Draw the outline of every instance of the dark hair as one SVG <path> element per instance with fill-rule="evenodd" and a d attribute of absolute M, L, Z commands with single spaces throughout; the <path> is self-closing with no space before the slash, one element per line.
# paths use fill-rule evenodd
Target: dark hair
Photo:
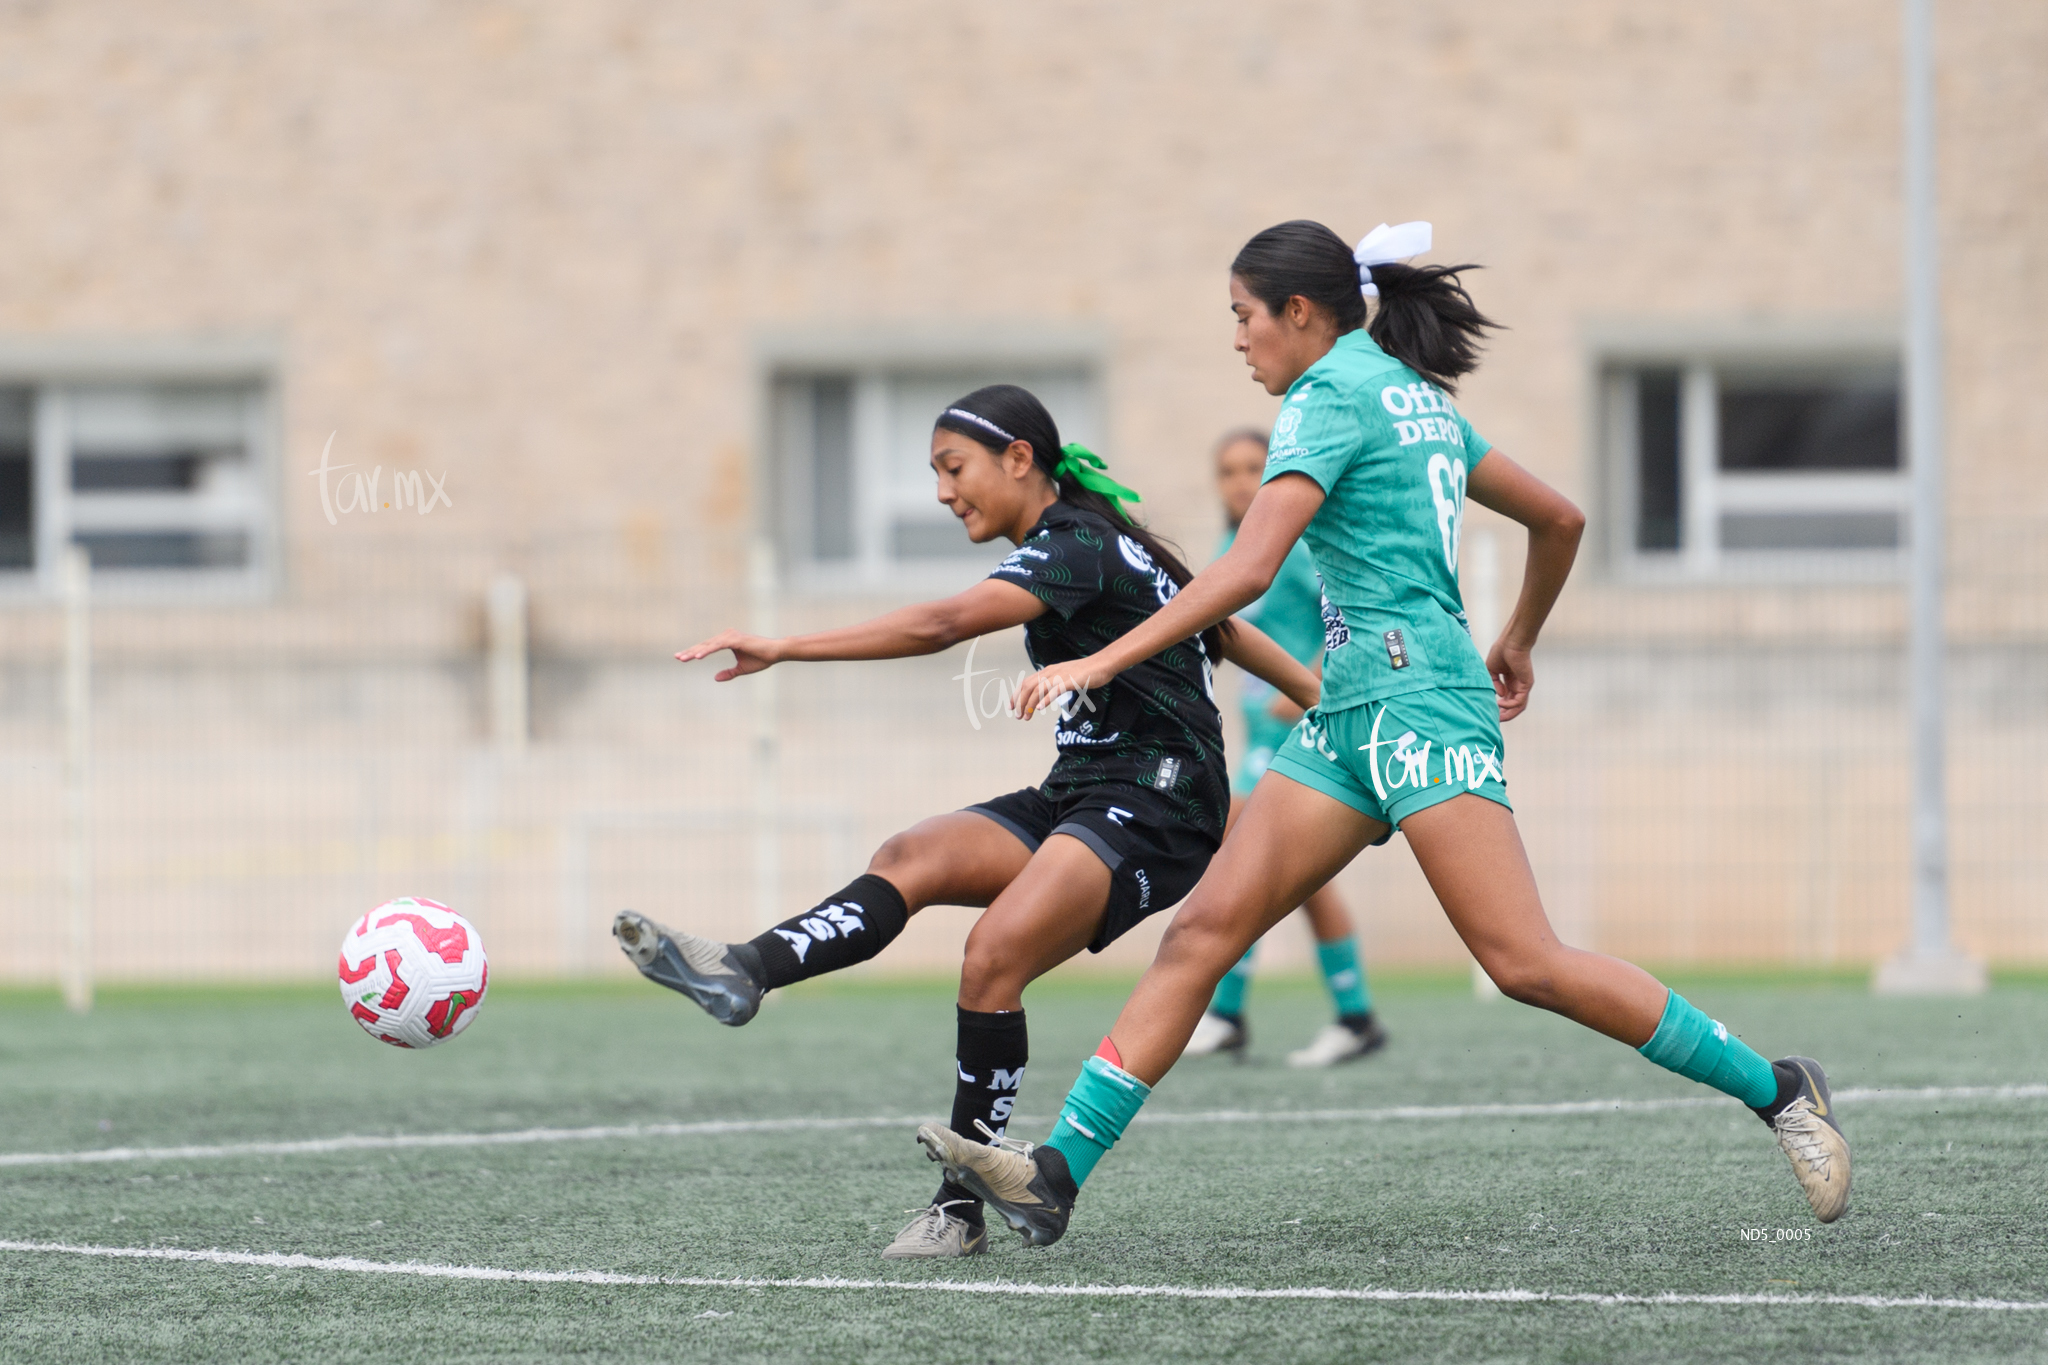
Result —
<path fill-rule="evenodd" d="M 1476 368 L 1484 331 L 1500 327 L 1480 312 L 1458 278 L 1460 272 L 1482 268 L 1474 264 L 1413 266 L 1396 263 L 1371 266 L 1372 281 L 1380 293 L 1369 323 L 1354 251 L 1327 226 L 1308 220 L 1293 220 L 1261 231 L 1244 244 L 1230 270 L 1275 315 L 1282 311 L 1291 297 L 1300 296 L 1330 313 L 1341 335 L 1363 326 L 1381 349 L 1442 389 L 1454 393 L 1457 379 Z"/>
<path fill-rule="evenodd" d="M 1034 464 L 1049 477 L 1061 502 L 1098 514 L 1142 547 L 1178 588 L 1186 585 L 1194 576 L 1172 543 L 1131 518 L 1119 503 L 1094 490 L 1086 488 L 1070 476 L 1062 478 L 1054 472 L 1062 457 L 1062 446 L 1055 420 L 1040 400 L 1027 389 L 1007 383 L 982 387 L 954 402 L 939 416 L 934 426 L 967 437 L 998 455 L 1015 439 L 1030 445 Z M 1220 646 L 1230 627 L 1227 621 L 1202 632 L 1202 641 L 1212 660 L 1221 660 Z"/>
<path fill-rule="evenodd" d="M 1227 430 L 1215 444 L 1214 453 L 1220 456 L 1223 451 L 1239 443 L 1248 443 L 1257 445 L 1263 450 L 1270 449 L 1270 432 L 1260 427 L 1244 426 Z"/>

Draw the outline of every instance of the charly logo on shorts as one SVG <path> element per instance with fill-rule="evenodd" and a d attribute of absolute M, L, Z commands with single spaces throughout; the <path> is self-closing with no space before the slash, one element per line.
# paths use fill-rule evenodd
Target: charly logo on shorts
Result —
<path fill-rule="evenodd" d="M 1502 756 L 1497 746 L 1483 749 L 1476 745 L 1447 745 L 1440 750 L 1441 776 L 1432 779 L 1430 760 L 1436 741 L 1421 739 L 1415 731 L 1407 730 L 1394 740 L 1381 740 L 1381 728 L 1389 709 L 1382 704 L 1374 717 L 1368 744 L 1358 747 L 1365 754 L 1377 797 L 1383 802 L 1403 788 L 1422 789 L 1441 783 L 1461 783 L 1474 792 L 1490 781 L 1505 782 Z"/>

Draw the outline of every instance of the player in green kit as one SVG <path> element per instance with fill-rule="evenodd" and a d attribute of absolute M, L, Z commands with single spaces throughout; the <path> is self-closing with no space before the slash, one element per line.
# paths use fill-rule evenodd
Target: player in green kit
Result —
<path fill-rule="evenodd" d="M 1370 1054 L 1385 1045 L 1385 1035 L 1373 1014 L 1353 924 L 1333 885 L 1326 885 L 1310 895 L 1302 907 L 1315 940 L 1318 965 L 1338 1015 L 1307 1046 L 1288 1055 L 1290 1066 L 1323 1067 Z M 1306 544 L 1296 543 L 1267 592 L 1240 613 L 1301 662 L 1319 667 L 1324 643 L 1322 588 Z M 1242 709 L 1247 739 L 1231 780 L 1233 822 L 1303 710 L 1255 675 L 1242 679 Z M 1218 554 L 1227 553 L 1259 487 L 1268 452 L 1268 433 L 1246 428 L 1226 435 L 1216 452 L 1217 485 L 1229 525 Z M 1256 943 L 1222 979 L 1186 1050 L 1186 1055 L 1230 1054 L 1242 1057 L 1250 1039 L 1243 1011 L 1257 948 Z"/>
<path fill-rule="evenodd" d="M 1263 483 L 1229 552 L 1194 578 L 1168 606 L 1100 651 L 1027 678 L 1015 700 L 1024 714 L 1079 686 L 1098 686 L 1163 646 L 1228 615 L 1268 590 L 1296 541 L 1306 539 L 1330 600 L 1322 694 L 1276 757 L 1196 889 L 1180 907 L 1149 970 L 1069 1093 L 1047 1142 L 981 1147 L 931 1124 L 917 1134 L 931 1156 L 1038 1246 L 1062 1236 L 1081 1186 L 1182 1052 L 1218 982 L 1248 946 L 1362 850 L 1400 829 L 1454 928 L 1503 993 L 1618 1039 L 1650 1061 L 1736 1098 L 1770 1127 L 1818 1221 L 1831 1223 L 1848 1209 L 1852 1160 L 1820 1065 L 1802 1056 L 1771 1062 L 1638 966 L 1561 943 L 1549 925 L 1508 803 L 1500 725 L 1525 709 L 1533 682 L 1531 651 L 1571 569 L 1585 521 L 1578 508 L 1484 442 L 1449 402 L 1456 380 L 1474 368 L 1486 320 L 1457 280 L 1462 268 L 1401 264 L 1429 249 L 1429 224 L 1376 229 L 1354 251 L 1322 224 L 1296 220 L 1258 233 L 1236 256 L 1229 281 L 1237 347 L 1266 391 L 1282 397 Z M 1463 504 L 1467 497 L 1528 528 L 1529 545 L 1519 599 L 1499 638 L 1476 648 L 1467 631 L 1456 575 Z"/>

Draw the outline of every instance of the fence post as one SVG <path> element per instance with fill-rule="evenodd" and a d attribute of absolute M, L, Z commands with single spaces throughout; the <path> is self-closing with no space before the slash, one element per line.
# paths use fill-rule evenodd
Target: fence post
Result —
<path fill-rule="evenodd" d="M 501 573 L 492 580 L 487 593 L 489 710 L 493 743 L 502 756 L 515 757 L 524 752 L 530 733 L 527 592 L 521 579 L 510 573 Z"/>
<path fill-rule="evenodd" d="M 92 939 L 91 813 L 90 554 L 83 546 L 69 545 L 63 553 L 62 584 L 66 620 L 63 699 L 67 734 L 65 776 L 66 847 L 68 882 L 67 934 L 62 957 L 61 982 L 65 1005 L 76 1013 L 88 1012 L 93 1004 Z"/>
<path fill-rule="evenodd" d="M 754 803 L 755 919 L 758 928 L 764 931 L 780 920 L 779 794 L 777 776 L 779 756 L 777 673 L 771 669 L 749 679 L 752 720 L 752 768 Z M 763 535 L 752 540 L 749 549 L 750 630 L 757 635 L 772 636 L 776 631 L 777 568 L 774 545 Z"/>

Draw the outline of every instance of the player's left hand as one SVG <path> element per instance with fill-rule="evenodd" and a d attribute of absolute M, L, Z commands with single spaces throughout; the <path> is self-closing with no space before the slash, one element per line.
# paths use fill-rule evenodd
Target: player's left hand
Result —
<path fill-rule="evenodd" d="M 1496 693 L 1499 721 L 1506 722 L 1518 716 L 1526 707 L 1534 679 L 1531 655 L 1528 648 L 1509 644 L 1504 636 L 1487 654 L 1486 665 Z"/>
<path fill-rule="evenodd" d="M 1028 720 L 1039 710 L 1055 708 L 1061 697 L 1103 685 L 1114 674 L 1098 662 L 1095 655 L 1087 658 L 1052 665 L 1031 675 L 1020 684 L 1011 701 L 1011 714 L 1018 719 Z"/>
<path fill-rule="evenodd" d="M 681 662 L 693 662 L 723 650 L 732 650 L 734 657 L 733 666 L 718 671 L 714 681 L 723 682 L 764 670 L 780 660 L 779 641 L 728 629 L 673 656 Z"/>

